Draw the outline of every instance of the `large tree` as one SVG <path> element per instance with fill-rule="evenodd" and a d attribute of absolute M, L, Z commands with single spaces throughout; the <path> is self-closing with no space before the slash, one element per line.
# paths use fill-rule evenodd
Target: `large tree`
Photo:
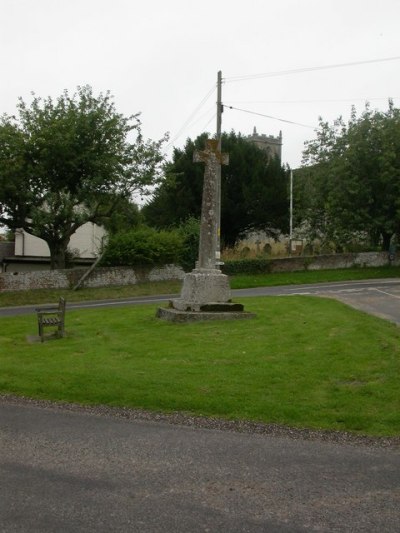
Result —
<path fill-rule="evenodd" d="M 49 246 L 52 269 L 65 267 L 65 255 L 71 235 L 86 222 L 101 222 L 116 209 L 120 201 L 129 199 L 135 191 L 143 191 L 156 182 L 162 161 L 161 146 L 164 139 L 154 142 L 142 140 L 139 115 L 125 117 L 117 112 L 111 96 L 108 92 L 95 97 L 89 86 L 79 87 L 71 97 L 67 91 L 54 101 L 51 97 L 44 99 L 34 96 L 30 106 L 20 99 L 17 108 L 17 116 L 3 115 L 0 124 L 0 223 L 13 230 L 20 227 L 45 240 Z"/>
<path fill-rule="evenodd" d="M 288 228 L 288 173 L 277 158 L 272 159 L 264 152 L 240 135 L 233 132 L 222 134 L 222 151 L 229 153 L 229 166 L 222 166 L 221 187 L 221 237 L 225 245 L 232 246 L 247 230 L 263 230 L 269 235 L 276 237 L 281 231 L 286 232 Z M 195 150 L 203 150 L 207 134 L 202 134 L 194 140 L 188 139 L 184 148 L 174 150 L 172 161 L 166 165 L 165 177 L 155 192 L 151 201 L 142 209 L 147 222 L 158 227 L 164 227 L 178 224 L 190 217 L 200 217 L 204 166 L 198 163 L 193 163 L 193 154 Z"/>
<path fill-rule="evenodd" d="M 336 244 L 340 249 L 356 237 L 367 237 L 371 245 L 381 244 L 384 249 L 388 249 L 391 239 L 395 236 L 400 239 L 400 111 L 390 102 L 387 112 L 373 111 L 367 105 L 361 116 L 357 117 L 354 109 L 347 125 L 341 118 L 332 125 L 321 120 L 316 139 L 307 143 L 304 155 L 305 168 L 300 171 L 295 178 L 298 221 L 307 221 L 311 237 L 319 236 Z"/>

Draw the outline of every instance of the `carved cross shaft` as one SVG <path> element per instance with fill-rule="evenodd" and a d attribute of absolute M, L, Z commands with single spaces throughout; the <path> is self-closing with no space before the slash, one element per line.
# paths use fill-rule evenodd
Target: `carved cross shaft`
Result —
<path fill-rule="evenodd" d="M 216 257 L 218 233 L 220 222 L 218 219 L 218 193 L 219 189 L 218 176 L 220 176 L 218 170 L 221 164 L 225 165 L 229 165 L 229 154 L 221 153 L 218 149 L 218 141 L 208 139 L 204 151 L 196 151 L 193 158 L 194 162 L 201 162 L 205 163 L 201 217 L 200 238 L 198 262 L 197 268 L 202 269 L 216 269 Z"/>

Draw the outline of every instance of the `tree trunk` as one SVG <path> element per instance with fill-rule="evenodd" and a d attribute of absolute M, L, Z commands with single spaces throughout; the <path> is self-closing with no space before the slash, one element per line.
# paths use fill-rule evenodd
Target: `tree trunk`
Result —
<path fill-rule="evenodd" d="M 391 233 L 383 232 L 382 233 L 382 247 L 383 251 L 388 251 L 390 246 L 390 243 L 392 235 Z"/>
<path fill-rule="evenodd" d="M 50 266 L 51 270 L 60 269 L 66 269 L 66 255 L 67 245 L 61 242 L 57 242 L 55 243 L 48 243 L 50 250 Z"/>

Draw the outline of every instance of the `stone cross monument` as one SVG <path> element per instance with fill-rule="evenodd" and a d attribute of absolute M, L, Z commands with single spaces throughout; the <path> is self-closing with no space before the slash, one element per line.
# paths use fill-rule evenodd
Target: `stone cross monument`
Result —
<path fill-rule="evenodd" d="M 194 162 L 205 162 L 205 167 L 201 216 L 200 239 L 198 263 L 197 269 L 215 269 L 216 263 L 217 241 L 220 221 L 218 219 L 218 191 L 217 174 L 218 168 L 221 164 L 228 165 L 229 161 L 229 154 L 222 154 L 218 149 L 218 140 L 206 140 L 206 149 L 203 151 L 196 151 L 193 158 Z"/>
<path fill-rule="evenodd" d="M 226 311 L 233 304 L 229 303 L 231 298 L 228 277 L 222 273 L 216 266 L 217 234 L 219 226 L 217 203 L 218 199 L 217 169 L 220 164 L 228 164 L 228 155 L 219 153 L 217 140 L 207 140 L 205 150 L 195 152 L 193 161 L 205 163 L 200 232 L 199 254 L 195 270 L 185 275 L 180 299 L 172 300 L 172 306 L 175 310 L 192 312 L 209 310 L 218 311 Z"/>
<path fill-rule="evenodd" d="M 180 298 L 171 301 L 169 309 L 160 309 L 156 312 L 158 317 L 174 321 L 201 320 L 208 319 L 249 318 L 255 315 L 249 313 L 243 313 L 243 305 L 231 302 L 231 294 L 228 277 L 221 272 L 216 263 L 217 242 L 219 227 L 218 191 L 217 174 L 221 164 L 227 165 L 229 160 L 228 154 L 223 154 L 218 150 L 218 140 L 207 140 L 205 150 L 195 152 L 193 161 L 205 163 L 200 232 L 199 254 L 195 269 L 185 275 Z"/>

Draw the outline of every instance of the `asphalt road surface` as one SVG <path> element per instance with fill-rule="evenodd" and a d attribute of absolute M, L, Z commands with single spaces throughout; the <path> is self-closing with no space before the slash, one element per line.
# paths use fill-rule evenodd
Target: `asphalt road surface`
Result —
<path fill-rule="evenodd" d="M 3 399 L 0 403 L 0 531 L 5 533 L 148 532 L 378 532 L 398 532 L 400 521 L 400 451 L 398 447 L 385 447 L 306 440 L 171 425 L 161 422 L 145 422 L 58 408 L 13 403 Z"/>

